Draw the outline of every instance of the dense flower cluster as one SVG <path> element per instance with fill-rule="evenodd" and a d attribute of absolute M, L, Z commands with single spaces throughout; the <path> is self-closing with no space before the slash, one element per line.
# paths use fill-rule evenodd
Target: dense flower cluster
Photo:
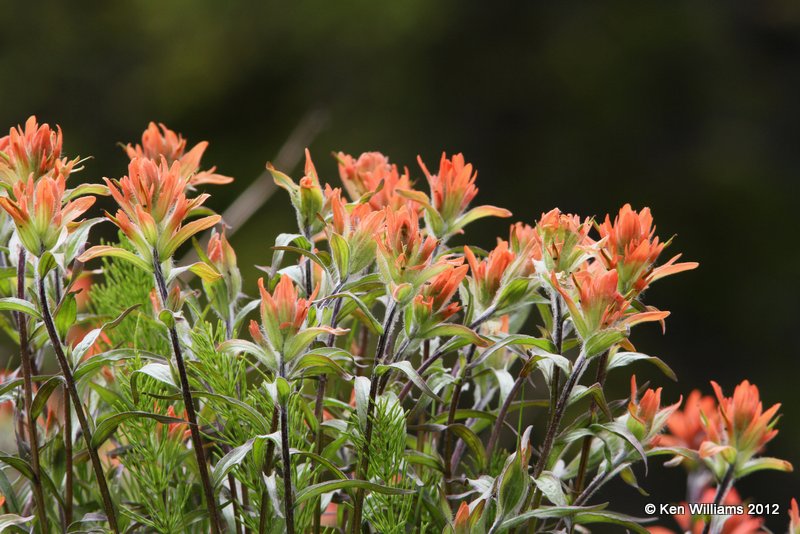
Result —
<path fill-rule="evenodd" d="M 461 154 L 441 156 L 438 167 L 400 168 L 381 153 L 334 154 L 340 185 L 325 182 L 307 149 L 300 179 L 267 165 L 275 184 L 288 193 L 297 227 L 276 237 L 257 284 L 247 284 L 230 236 L 236 231 L 205 206 L 210 195 L 196 191 L 200 186 L 229 184 L 231 179 L 200 163 L 208 143 L 194 145 L 162 124 L 150 123 L 138 144 L 123 144 L 129 166 L 102 184 L 65 185 L 79 161 L 62 155 L 62 131 L 30 120 L 0 139 L 0 260 L 16 283 L 0 284 L 0 311 L 14 314 L 0 323 L 19 346 L 20 369 L 0 375 L 0 412 L 15 428 L 17 451 L 0 454 L 0 527 L 27 531 L 198 532 L 419 532 L 475 533 L 572 531 L 600 521 L 643 533 L 642 520 L 595 505 L 597 492 L 617 476 L 641 491 L 633 467 L 659 455 L 685 467 L 689 500 L 718 505 L 742 504 L 735 484 L 758 470 L 791 471 L 791 463 L 763 455 L 777 434 L 778 404 L 765 409 L 758 388 L 744 380 L 728 398 L 714 381 L 715 398 L 696 391 L 671 405 L 661 387 L 640 387 L 630 367 L 648 361 L 675 379 L 666 361 L 637 352 L 633 344 L 637 324 L 666 321 L 669 314 L 646 301 L 648 287 L 667 276 L 696 268 L 698 263 L 661 259 L 672 240 L 658 237 L 650 209 L 625 206 L 601 220 L 553 210 L 513 224 L 487 251 L 473 244 L 447 244 L 480 217 L 511 217 L 506 209 L 478 204 L 477 169 Z M 753 532 L 765 524 L 761 517 L 679 514 L 673 519 L 684 532 Z M 120 241 L 88 247 L 90 228 L 103 220 L 117 226 Z M 630 397 L 607 400 L 606 376 L 628 370 Z M 81 220 L 98 195 L 109 195 L 117 207 L 103 218 Z M 192 240 L 198 261 L 184 266 L 178 259 Z M 800 516 L 793 500 L 789 528 L 798 531 Z"/>

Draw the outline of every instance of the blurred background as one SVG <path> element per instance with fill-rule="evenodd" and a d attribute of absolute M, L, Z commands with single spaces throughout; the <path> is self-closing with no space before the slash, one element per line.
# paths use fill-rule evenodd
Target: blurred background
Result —
<path fill-rule="evenodd" d="M 798 385 L 800 275 L 795 216 L 800 190 L 800 100 L 800 3 L 789 0 L 706 3 L 686 0 L 660 3 L 617 2 L 585 4 L 444 2 L 314 2 L 170 1 L 69 2 L 0 0 L 5 17 L 0 40 L 0 122 L 3 130 L 32 114 L 63 127 L 67 154 L 93 156 L 82 175 L 85 180 L 122 176 L 128 159 L 115 143 L 137 141 L 149 120 L 162 121 L 194 142 L 211 141 L 203 163 L 237 179 L 231 187 L 213 189 L 212 207 L 223 211 L 264 169 L 299 124 L 301 143 L 306 137 L 323 180 L 339 181 L 331 151 L 381 150 L 422 180 L 415 156 L 436 167 L 441 151 L 462 152 L 479 170 L 480 203 L 502 205 L 529 224 L 550 208 L 602 217 L 628 201 L 636 208 L 651 206 L 662 239 L 678 234 L 670 250 L 701 264 L 700 269 L 657 284 L 647 296 L 648 303 L 672 311 L 665 337 L 655 328 L 643 327 L 633 339 L 639 350 L 663 357 L 678 374 L 680 384 L 665 384 L 665 400 L 673 402 L 696 387 L 710 394 L 709 379 L 716 379 L 728 393 L 744 377 L 759 385 L 765 403 L 783 402 L 780 432 L 768 452 L 800 466 L 800 389 Z M 294 219 L 284 191 L 278 191 L 232 238 L 243 266 L 268 263 L 275 235 L 293 229 Z M 764 472 L 739 483 L 740 493 L 756 502 L 779 502 L 784 513 L 791 496 L 800 496 L 800 476 Z M 636 514 L 647 500 L 680 501 L 683 497 L 681 470 L 656 467 L 645 484 L 654 497 L 646 500 L 626 486 L 610 489 Z M 507 233 L 509 220 L 488 219 L 469 228 L 469 242 L 488 247 Z M 786 515 L 767 520 L 772 529 L 785 531 Z M 258 271 L 251 267 L 244 272 L 252 291 Z M 662 383 L 669 381 L 642 368 L 636 372 Z M 613 383 L 625 395 L 624 379 Z"/>

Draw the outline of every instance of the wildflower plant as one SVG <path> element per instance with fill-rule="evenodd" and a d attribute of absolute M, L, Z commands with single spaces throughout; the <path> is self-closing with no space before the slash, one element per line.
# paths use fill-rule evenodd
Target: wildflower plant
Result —
<path fill-rule="evenodd" d="M 0 528 L 20 532 L 383 532 L 493 533 L 571 531 L 609 522 L 639 533 L 676 528 L 698 532 L 749 532 L 764 525 L 760 518 L 721 514 L 678 515 L 674 525 L 650 526 L 652 518 L 624 515 L 598 499 L 599 491 L 616 477 L 645 492 L 633 469 L 659 456 L 686 471 L 688 501 L 723 506 L 742 502 L 735 482 L 758 470 L 791 471 L 791 463 L 763 454 L 778 432 L 778 403 L 766 408 L 757 387 L 744 380 L 729 396 L 713 381 L 714 397 L 693 391 L 684 399 L 667 398 L 661 387 L 640 386 L 634 373 L 649 363 L 676 380 L 668 363 L 634 348 L 638 330 L 653 322 L 663 329 L 670 313 L 648 300 L 647 288 L 666 277 L 696 268 L 696 263 L 661 258 L 673 240 L 659 238 L 649 209 L 626 206 L 602 219 L 552 210 L 516 223 L 487 251 L 473 244 L 450 248 L 447 242 L 481 217 L 510 217 L 504 208 L 477 205 L 477 172 L 462 154 L 441 157 L 437 170 L 400 168 L 381 153 L 334 154 L 341 184 L 325 182 L 308 153 L 299 180 L 267 164 L 276 184 L 287 192 L 296 214 L 296 226 L 277 236 L 256 282 L 243 279 L 225 221 L 206 207 L 206 186 L 223 186 L 232 180 L 200 162 L 208 143 L 193 144 L 164 125 L 149 124 L 139 143 L 122 146 L 130 161 L 117 177 L 71 186 L 81 160 L 62 155 L 62 132 L 31 119 L 0 139 L 0 256 L 3 268 L 0 326 L 19 347 L 19 369 L 4 375 L 0 387 L 3 414 L 11 410 L 17 449 L 0 454 Z M 628 398 L 612 399 L 605 379 L 611 373 L 627 375 L 632 386 Z M 118 230 L 117 240 L 89 245 L 92 227 L 110 221 Z M 108 196 L 117 206 L 103 217 L 86 218 L 98 196 Z M 199 260 L 188 265 L 177 259 L 192 243 Z M 800 523 L 795 501 L 788 510 L 792 533 Z"/>

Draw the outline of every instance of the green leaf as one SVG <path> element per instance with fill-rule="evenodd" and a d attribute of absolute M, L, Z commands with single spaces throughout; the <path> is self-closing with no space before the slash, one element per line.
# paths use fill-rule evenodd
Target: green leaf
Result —
<path fill-rule="evenodd" d="M 85 263 L 92 259 L 99 257 L 112 257 L 124 260 L 129 262 L 148 273 L 152 273 L 152 267 L 149 263 L 130 251 L 117 247 L 103 245 L 99 246 L 94 246 L 81 255 L 78 260 Z"/>
<path fill-rule="evenodd" d="M 602 387 L 598 382 L 588 387 L 586 387 L 579 385 L 575 386 L 569 397 L 567 405 L 571 405 L 587 397 L 591 397 L 597 406 L 602 410 L 604 414 L 609 420 L 614 418 L 606 401 Z"/>
<path fill-rule="evenodd" d="M 646 361 L 655 365 L 668 377 L 674 381 L 677 381 L 677 377 L 674 372 L 664 361 L 657 357 L 635 352 L 619 352 L 609 359 L 607 367 L 608 372 L 616 368 L 620 368 L 631 364 L 637 361 Z"/>
<path fill-rule="evenodd" d="M 48 399 L 54 390 L 65 383 L 65 379 L 60 375 L 56 375 L 47 380 L 38 390 L 31 406 L 31 413 L 34 420 L 40 416 L 45 406 Z"/>
<path fill-rule="evenodd" d="M 497 531 L 504 531 L 525 524 L 531 519 L 535 518 L 548 519 L 557 519 L 574 516 L 581 512 L 597 511 L 601 510 L 607 506 L 607 503 L 588 507 L 576 506 L 563 506 L 541 507 L 537 509 L 523 513 L 502 522 Z"/>
<path fill-rule="evenodd" d="M 126 309 L 118 316 L 114 320 L 104 323 L 101 327 L 91 330 L 74 348 L 72 352 L 74 361 L 81 361 L 83 356 L 94 344 L 104 330 L 111 330 L 121 323 L 128 314 L 141 305 L 137 304 Z"/>
<path fill-rule="evenodd" d="M 340 235 L 334 232 L 332 232 L 329 237 L 329 243 L 333 259 L 336 265 L 340 281 L 345 279 L 349 275 L 350 255 L 350 249 L 346 240 Z"/>
<path fill-rule="evenodd" d="M 21 312 L 31 316 L 37 319 L 42 319 L 41 315 L 35 306 L 28 301 L 12 297 L 8 297 L 0 299 L 0 310 L 9 311 Z"/>
<path fill-rule="evenodd" d="M 0 462 L 10 466 L 19 472 L 23 476 L 29 480 L 33 481 L 33 470 L 31 466 L 27 461 L 15 456 L 2 455 L 0 458 Z M 40 476 L 44 487 L 51 492 L 62 508 L 64 507 L 64 502 L 53 481 L 45 470 L 40 470 Z"/>
<path fill-rule="evenodd" d="M 637 478 L 630 465 L 628 465 L 620 471 L 620 477 L 625 483 L 634 488 L 643 496 L 649 496 L 649 493 L 639 486 Z"/>
<path fill-rule="evenodd" d="M 56 308 L 54 312 L 54 322 L 59 335 L 61 339 L 65 339 L 69 331 L 75 324 L 77 317 L 77 303 L 74 293 L 68 293 L 63 296 L 61 301 Z"/>
<path fill-rule="evenodd" d="M 549 340 L 537 338 L 530 336 L 518 334 L 513 334 L 504 337 L 496 342 L 484 351 L 469 367 L 474 368 L 481 364 L 493 354 L 498 351 L 508 346 L 536 347 L 545 351 L 550 354 L 556 353 L 556 348 Z"/>
<path fill-rule="evenodd" d="M 592 334 L 584 343 L 583 351 L 589 359 L 600 354 L 611 348 L 615 344 L 626 338 L 624 331 L 612 329 L 606 329 Z"/>
<path fill-rule="evenodd" d="M 403 373 L 419 388 L 426 394 L 439 402 L 444 402 L 439 396 L 435 394 L 422 377 L 417 372 L 409 361 L 402 361 L 390 364 L 384 364 L 376 366 L 375 371 L 376 375 L 381 375 L 391 369 L 397 370 Z"/>
<path fill-rule="evenodd" d="M 0 532 L 7 532 L 11 527 L 22 525 L 27 523 L 33 520 L 35 516 L 29 516 L 25 517 L 14 514 L 2 514 L 0 517 Z M 24 533 L 28 530 L 23 530 Z"/>
<path fill-rule="evenodd" d="M 648 534 L 648 530 L 640 525 L 644 522 L 652 521 L 652 518 L 638 518 L 615 512 L 603 510 L 597 511 L 586 511 L 577 513 L 574 518 L 574 523 L 581 524 L 604 523 L 617 525 L 636 532 L 640 534 Z"/>
<path fill-rule="evenodd" d="M 167 424 L 177 423 L 182 424 L 189 424 L 186 420 L 143 411 L 128 411 L 115 414 L 106 418 L 99 423 L 92 437 L 91 446 L 96 448 L 103 444 L 116 430 L 120 424 L 129 419 L 134 418 L 147 418 L 152 419 L 160 423 Z"/>
<path fill-rule="evenodd" d="M 146 375 L 160 382 L 169 386 L 174 390 L 179 389 L 173 378 L 172 371 L 170 366 L 162 363 L 153 363 L 147 364 L 141 368 L 132 372 L 130 378 L 130 383 L 132 398 L 134 403 L 138 403 L 139 395 L 137 383 L 140 375 Z"/>
<path fill-rule="evenodd" d="M 646 475 L 648 469 L 647 456 L 642 445 L 639 441 L 630 431 L 625 424 L 619 421 L 612 421 L 608 423 L 600 425 L 591 425 L 589 428 L 593 430 L 606 430 L 622 438 L 630 444 L 644 462 L 645 473 Z"/>
<path fill-rule="evenodd" d="M 470 409 L 456 409 L 454 416 L 454 420 L 475 419 L 481 419 L 493 422 L 497 417 L 497 415 L 485 411 Z M 444 411 L 430 420 L 432 423 L 439 424 L 445 423 L 449 419 L 449 415 L 448 411 Z"/>
<path fill-rule="evenodd" d="M 742 466 L 736 470 L 736 477 L 740 478 L 757 471 L 766 470 L 774 470 L 786 472 L 792 472 L 793 468 L 792 464 L 790 462 L 780 459 L 772 457 L 760 457 L 749 460 Z"/>
<path fill-rule="evenodd" d="M 46 251 L 38 260 L 37 267 L 37 271 L 39 278 L 45 278 L 49 272 L 57 267 L 57 263 L 53 255 L 50 251 Z"/>
<path fill-rule="evenodd" d="M 291 366 L 290 378 L 295 379 L 308 374 L 327 374 L 332 373 L 337 374 L 347 381 L 352 380 L 353 376 L 346 371 L 337 363 L 329 357 L 329 356 L 311 351 L 294 360 Z M 310 369 L 312 373 L 302 373 L 302 371 L 307 371 Z"/>
<path fill-rule="evenodd" d="M 487 461 L 488 461 L 483 443 L 477 435 L 470 428 L 463 424 L 455 423 L 448 426 L 448 430 L 452 432 L 461 439 L 462 439 L 472 452 L 481 472 L 485 472 Z"/>
<path fill-rule="evenodd" d="M 292 450 L 290 455 L 310 459 L 326 468 L 328 471 L 338 479 L 343 480 L 349 479 L 350 478 L 328 459 L 311 452 Z"/>
<path fill-rule="evenodd" d="M 560 480 L 549 471 L 546 471 L 541 474 L 539 478 L 533 480 L 539 490 L 555 505 L 560 506 L 567 506 L 568 502 Z"/>
<path fill-rule="evenodd" d="M 216 350 L 229 354 L 234 355 L 242 353 L 253 355 L 260 361 L 266 365 L 268 369 L 273 370 L 277 369 L 277 362 L 273 354 L 268 353 L 264 348 L 250 341 L 239 339 L 233 339 L 222 342 Z"/>
<path fill-rule="evenodd" d="M 96 354 L 78 364 L 74 371 L 74 377 L 76 382 L 91 375 L 98 370 L 107 365 L 124 360 L 139 358 L 149 360 L 165 360 L 163 356 L 148 352 L 129 348 L 120 348 Z"/>
<path fill-rule="evenodd" d="M 367 305 L 356 295 L 350 292 L 342 292 L 330 295 L 320 300 L 327 300 L 335 298 L 341 298 L 345 297 L 350 299 L 354 303 L 356 304 L 369 323 L 371 329 L 379 335 L 383 335 L 383 326 L 374 316 Z"/>
<path fill-rule="evenodd" d="M 414 493 L 413 490 L 391 487 L 373 483 L 364 480 L 350 479 L 325 481 L 324 482 L 305 487 L 297 492 L 295 504 L 299 504 L 305 501 L 330 492 L 344 489 L 348 490 L 356 488 L 378 493 L 390 495 L 409 495 Z"/>
<path fill-rule="evenodd" d="M 438 337 L 455 337 L 463 339 L 470 344 L 474 344 L 481 347 L 487 346 L 488 342 L 474 331 L 465 325 L 450 323 L 443 323 L 420 333 L 418 337 L 422 339 L 430 339 Z"/>
<path fill-rule="evenodd" d="M 357 376 L 354 382 L 355 397 L 356 409 L 361 429 L 366 427 L 368 409 L 369 399 L 369 393 L 371 386 L 371 382 L 367 377 Z"/>

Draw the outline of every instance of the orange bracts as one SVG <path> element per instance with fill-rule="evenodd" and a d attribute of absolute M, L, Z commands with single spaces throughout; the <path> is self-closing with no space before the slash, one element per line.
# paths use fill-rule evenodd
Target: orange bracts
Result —
<path fill-rule="evenodd" d="M 27 250 L 37 257 L 54 248 L 69 232 L 73 222 L 95 203 L 95 196 L 86 196 L 65 202 L 65 177 L 59 174 L 57 177 L 45 176 L 36 181 L 30 176 L 24 181 L 18 181 L 14 184 L 12 198 L 0 196 L 0 205 L 14 220 L 20 239 Z"/>
<path fill-rule="evenodd" d="M 654 267 L 657 259 L 668 243 L 661 243 L 655 233 L 655 229 L 649 208 L 644 208 L 638 213 L 626 203 L 620 210 L 612 225 L 608 214 L 603 224 L 598 226 L 599 233 L 603 239 L 601 251 L 601 256 L 608 269 L 616 269 L 619 273 L 620 291 L 626 295 L 630 292 L 640 293 L 652 282 L 669 275 L 695 268 L 699 265 L 695 262 L 675 263 L 680 257 L 680 253 L 661 266 Z"/>
<path fill-rule="evenodd" d="M 418 156 L 418 162 L 426 177 L 431 191 L 429 200 L 423 193 L 415 191 L 401 192 L 401 194 L 418 202 L 425 207 L 427 224 L 431 233 L 443 241 L 447 241 L 450 236 L 461 233 L 466 225 L 480 218 L 492 216 L 503 217 L 511 217 L 511 212 L 505 209 L 492 206 L 480 206 L 466 211 L 478 191 L 474 183 L 478 173 L 473 171 L 473 166 L 466 163 L 462 154 L 456 154 L 449 160 L 444 152 L 440 161 L 439 174 L 432 174 Z"/>
<path fill-rule="evenodd" d="M 798 506 L 797 500 L 793 498 L 790 503 L 789 516 L 790 517 L 789 534 L 800 534 L 800 510 Z"/>
<path fill-rule="evenodd" d="M 469 247 L 464 247 L 464 253 L 470 267 L 472 277 L 477 291 L 476 296 L 484 308 L 488 307 L 500 289 L 505 274 L 516 258 L 515 254 L 509 249 L 508 241 L 498 240 L 498 245 L 480 262 Z"/>
<path fill-rule="evenodd" d="M 193 187 L 202 184 L 226 184 L 232 182 L 233 178 L 215 173 L 216 167 L 213 167 L 206 171 L 200 171 L 200 161 L 208 145 L 206 141 L 200 142 L 187 152 L 187 141 L 179 134 L 169 129 L 161 123 L 157 126 L 154 122 L 150 122 L 147 129 L 142 133 L 142 144 L 133 145 L 129 144 L 125 147 L 126 152 L 130 159 L 145 158 L 159 162 L 163 156 L 169 166 L 176 162 L 179 164 L 180 174 L 186 181 L 187 186 Z"/>
<path fill-rule="evenodd" d="M 669 312 L 653 310 L 637 313 L 630 307 L 630 300 L 626 300 L 618 290 L 618 274 L 616 270 L 606 271 L 598 262 L 585 265 L 578 271 L 572 274 L 573 288 L 565 287 L 558 279 L 555 272 L 551 272 L 550 281 L 564 299 L 577 332 L 585 340 L 594 333 L 608 328 L 629 326 L 643 322 L 654 321 L 661 321 L 668 316 Z"/>
<path fill-rule="evenodd" d="M 466 275 L 468 269 L 468 265 L 462 265 L 464 259 L 459 259 L 448 264 L 445 269 L 430 280 L 422 285 L 412 304 L 411 311 L 413 315 L 414 323 L 424 329 L 445 321 L 460 310 L 461 306 L 455 302 L 450 302 Z"/>
<path fill-rule="evenodd" d="M 185 220 L 206 201 L 209 195 L 205 194 L 188 200 L 185 191 L 189 178 L 182 176 L 179 161 L 169 165 L 163 157 L 159 163 L 143 158 L 135 158 L 128 164 L 128 175 L 118 180 L 105 179 L 112 196 L 120 208 L 114 216 L 106 212 L 107 218 L 120 228 L 133 245 L 147 269 L 152 265 L 154 249 L 162 262 L 173 256 L 178 247 L 197 233 L 213 226 L 220 220 L 220 215 L 209 215 L 185 224 Z M 123 250 L 102 246 L 95 246 L 84 253 L 80 259 L 85 262 L 94 257 L 106 255 L 123 256 Z"/>
<path fill-rule="evenodd" d="M 424 234 L 419 227 L 419 217 L 406 206 L 399 210 L 385 209 L 385 229 L 377 238 L 377 253 L 378 266 L 384 282 L 392 286 L 392 296 L 399 301 L 406 301 L 412 297 L 415 289 L 446 267 L 446 262 L 442 261 L 434 263 L 434 256 L 437 246 L 436 238 Z"/>
<path fill-rule="evenodd" d="M 325 197 L 321 187 L 317 172 L 307 148 L 304 153 L 306 157 L 304 175 L 297 184 L 287 175 L 277 170 L 268 162 L 266 168 L 271 174 L 276 185 L 284 189 L 289 193 L 291 202 L 295 210 L 299 230 L 309 239 L 324 226 L 324 219 L 326 214 Z"/>
<path fill-rule="evenodd" d="M 398 210 L 405 205 L 417 213 L 422 208 L 419 204 L 400 195 L 399 191 L 412 191 L 408 168 L 401 175 L 396 165 L 390 163 L 388 158 L 379 152 L 364 152 L 357 159 L 350 155 L 340 152 L 335 155 L 338 163 L 339 174 L 346 191 L 353 201 L 357 201 L 368 194 L 368 203 L 375 210 L 381 210 L 387 207 Z"/>
<path fill-rule="evenodd" d="M 579 267 L 588 257 L 588 253 L 593 242 L 588 234 L 591 227 L 589 218 L 582 223 L 578 215 L 562 213 L 557 207 L 550 211 L 542 214 L 535 227 L 536 233 L 540 241 L 541 257 L 532 259 L 542 261 L 545 265 L 539 270 L 571 273 Z"/>
<path fill-rule="evenodd" d="M 353 205 L 345 204 L 341 196 L 341 190 L 337 188 L 328 192 L 328 199 L 333 218 L 327 227 L 328 239 L 339 273 L 340 280 L 344 280 L 350 273 L 358 273 L 371 264 L 375 258 L 375 235 L 380 231 L 385 219 L 384 210 L 374 211 L 370 203 L 360 203 Z M 340 246 L 339 237 L 346 243 L 346 249 Z"/>
<path fill-rule="evenodd" d="M 348 331 L 324 326 L 309 325 L 309 310 L 312 302 L 317 294 L 318 288 L 307 298 L 300 298 L 298 288 L 288 276 L 282 274 L 272 293 L 265 287 L 263 277 L 258 282 L 261 299 L 260 307 L 261 325 L 251 320 L 249 330 L 254 341 L 266 349 L 271 359 L 279 356 L 287 360 L 299 354 L 320 334 L 328 334 L 339 335 Z"/>
<path fill-rule="evenodd" d="M 661 396 L 662 388 L 652 389 L 647 389 L 642 397 L 638 400 L 638 390 L 635 374 L 631 378 L 631 395 L 628 407 L 628 412 L 630 416 L 627 421 L 627 427 L 644 446 L 659 444 L 659 434 L 669 418 L 681 404 L 682 400 L 673 405 L 661 408 Z"/>
<path fill-rule="evenodd" d="M 671 447 L 682 447 L 696 451 L 707 438 L 706 426 L 718 427 L 719 421 L 716 401 L 712 396 L 703 396 L 699 390 L 693 390 L 687 397 L 683 410 L 676 410 L 670 417 L 667 422 L 668 433 L 659 436 L 659 445 Z"/>
<path fill-rule="evenodd" d="M 0 138 L 0 184 L 10 190 L 17 182 L 27 182 L 30 177 L 35 181 L 48 174 L 69 176 L 76 161 L 69 161 L 65 158 L 61 159 L 63 138 L 61 130 L 58 125 L 54 131 L 47 123 L 39 125 L 35 116 L 30 116 L 24 126 L 9 129 L 9 134 Z"/>
<path fill-rule="evenodd" d="M 710 457 L 731 448 L 745 461 L 762 450 L 765 444 L 774 438 L 778 432 L 774 427 L 777 422 L 776 414 L 781 404 L 776 404 L 764 411 L 757 387 L 745 380 L 735 388 L 733 397 L 725 397 L 719 385 L 715 381 L 711 382 L 719 404 L 718 412 L 721 420 L 721 427 L 707 425 L 708 440 L 700 446 L 701 457 Z"/>

